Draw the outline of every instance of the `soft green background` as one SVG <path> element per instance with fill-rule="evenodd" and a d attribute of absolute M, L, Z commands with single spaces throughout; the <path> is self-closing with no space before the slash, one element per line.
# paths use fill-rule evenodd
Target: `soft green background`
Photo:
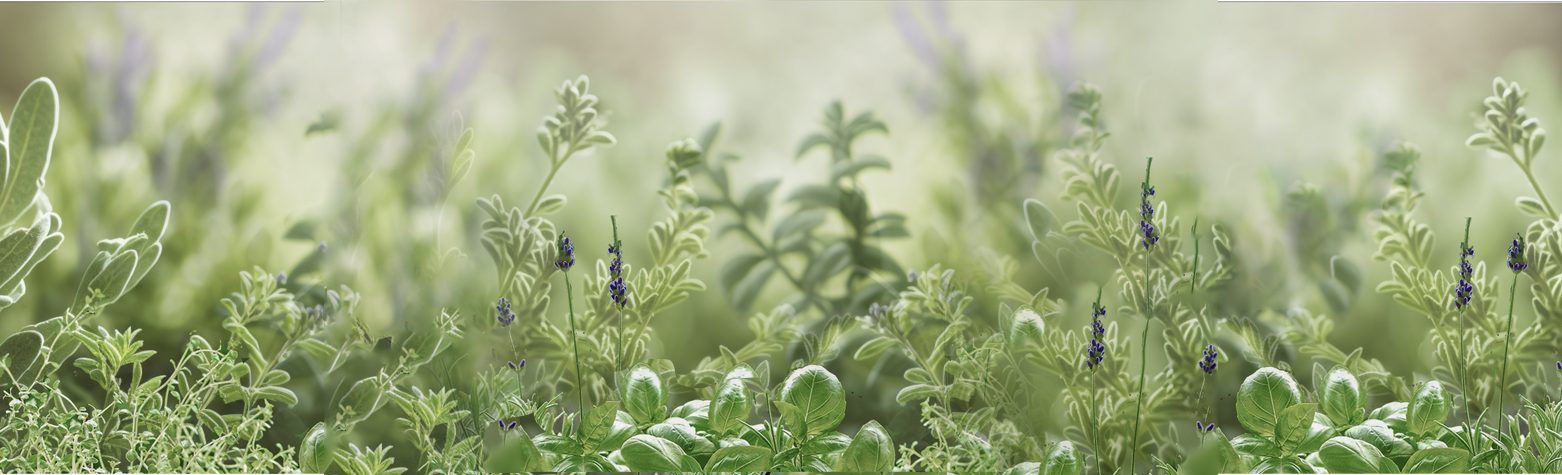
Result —
<path fill-rule="evenodd" d="M 1518 169 L 1464 146 L 1493 75 L 1520 81 L 1531 90 L 1529 111 L 1550 127 L 1561 118 L 1562 5 L 1137 2 L 1088 3 L 579 3 L 330 2 L 296 5 L 194 4 L 0 4 L 0 104 L 8 105 L 32 78 L 49 75 L 62 85 L 62 134 L 45 187 L 65 219 L 66 246 L 29 278 L 27 298 L 0 316 L 0 329 L 8 331 L 63 310 L 93 241 L 122 231 L 147 202 L 168 198 L 176 209 L 169 252 L 137 290 L 109 314 L 110 322 L 148 327 L 149 347 L 171 353 L 188 333 L 216 326 L 216 299 L 237 286 L 237 271 L 255 264 L 282 271 L 313 249 L 312 243 L 282 241 L 286 229 L 304 219 L 330 220 L 347 195 L 361 198 L 377 221 L 355 239 L 332 242 L 328 282 L 349 284 L 365 296 L 363 311 L 385 328 L 444 307 L 484 313 L 493 299 L 492 267 L 475 242 L 476 197 L 497 193 L 513 202 L 529 199 L 546 168 L 535 150 L 533 130 L 552 106 L 551 89 L 566 78 L 589 73 L 620 144 L 571 163 L 552 190 L 571 197 L 560 224 L 580 236 L 607 236 L 609 214 L 619 215 L 631 258 L 644 252 L 643 229 L 658 218 L 662 147 L 719 120 L 725 124 L 724 150 L 746 157 L 735 173 L 743 182 L 784 175 L 793 182 L 817 174 L 819 162 L 792 160 L 797 140 L 814 129 L 822 107 L 832 99 L 880 114 L 892 133 L 862 146 L 894 160 L 892 173 L 871 175 L 866 185 L 876 206 L 908 214 L 914 238 L 889 245 L 908 269 L 946 260 L 964 265 L 983 247 L 1016 258 L 1028 285 L 1050 285 L 1074 307 L 1065 324 L 1083 322 L 1096 281 L 1061 282 L 1039 275 L 1013 219 L 1020 201 L 972 202 L 947 197 L 985 186 L 962 164 L 967 153 L 939 108 L 951 88 L 918 41 L 957 53 L 955 64 L 979 79 L 971 120 L 1045 137 L 1059 134 L 1059 93 L 1076 79 L 1102 86 L 1111 131 L 1107 159 L 1133 171 L 1143 156 L 1155 155 L 1161 194 L 1185 219 L 1197 216 L 1232 226 L 1244 263 L 1254 305 L 1281 311 L 1292 304 L 1328 313 L 1316 291 L 1299 277 L 1308 246 L 1327 241 L 1366 274 L 1356 302 L 1336 316 L 1336 344 L 1382 360 L 1395 372 L 1423 371 L 1431 364 L 1424 320 L 1370 291 L 1388 269 L 1371 259 L 1370 214 L 1304 221 L 1282 212 L 1286 192 L 1311 183 L 1333 207 L 1376 206 L 1385 185 L 1378 155 L 1400 139 L 1417 143 L 1425 156 L 1418 179 L 1428 193 L 1422 216 L 1440 235 L 1439 252 L 1453 264 L 1454 236 L 1466 215 L 1478 216 L 1473 241 L 1483 257 L 1496 260 L 1509 235 L 1527 222 L 1510 204 L 1527 190 Z M 743 244 L 718 237 L 711 258 L 696 269 L 713 288 L 658 321 L 662 354 L 684 366 L 747 339 L 743 315 L 729 306 L 713 276 L 723 258 Z M 442 206 L 418 198 L 419 179 L 394 165 L 451 139 L 452 121 L 476 128 L 477 166 Z M 207 141 L 220 173 L 185 165 L 187 176 L 156 184 L 149 157 Z M 400 235 L 438 239 L 467 253 L 436 272 L 415 263 L 423 249 L 396 239 Z M 896 412 L 890 389 L 865 402 L 852 401 L 851 423 Z M 419 77 L 469 74 L 470 86 L 449 94 L 431 92 Z M 1020 195 L 1056 199 L 1051 167 L 1036 154 L 1036 188 Z M 1555 145 L 1538 160 L 1542 183 L 1554 186 L 1562 176 Z M 234 53 L 248 48 L 274 52 L 274 63 L 252 70 Z M 305 137 L 305 129 L 326 113 L 341 115 L 339 130 Z M 234 97 L 217 85 L 235 76 L 247 91 Z M 782 300 L 784 288 L 774 284 L 757 309 Z M 365 156 L 364 166 L 348 166 L 354 152 Z"/>

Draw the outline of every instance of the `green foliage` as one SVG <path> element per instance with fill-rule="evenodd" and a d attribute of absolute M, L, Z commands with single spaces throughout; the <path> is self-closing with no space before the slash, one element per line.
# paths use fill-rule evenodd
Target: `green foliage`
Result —
<path fill-rule="evenodd" d="M 749 172 L 755 165 L 717 148 L 720 126 L 660 148 L 653 214 L 614 207 L 612 239 L 592 233 L 604 213 L 578 208 L 616 204 L 560 191 L 588 154 L 616 171 L 646 137 L 626 132 L 624 148 L 607 129 L 608 110 L 584 76 L 560 84 L 535 138 L 541 160 L 479 162 L 475 129 L 434 119 L 446 105 L 434 78 L 409 102 L 392 101 L 380 123 L 356 124 L 357 115 L 327 109 L 299 140 L 342 140 L 346 157 L 337 206 L 278 227 L 252 211 L 265 189 L 215 178 L 242 148 L 256 100 L 244 73 L 264 62 L 241 47 L 236 76 L 213 81 L 219 118 L 146 149 L 147 177 L 98 176 L 94 164 L 50 163 L 62 115 L 53 83 L 43 78 L 25 88 L 0 137 L 8 161 L 0 182 L 0 301 L 17 329 L 0 342 L 0 470 L 48 472 L 300 471 L 355 474 L 557 471 L 1001 472 L 1070 475 L 1088 472 L 1553 472 L 1562 467 L 1562 411 L 1544 367 L 1558 352 L 1562 234 L 1533 167 L 1546 138 L 1517 84 L 1498 79 L 1470 146 L 1510 158 L 1529 179 L 1536 198 L 1518 197 L 1519 211 L 1535 218 L 1521 234 L 1532 245 L 1529 298 L 1516 328 L 1497 324 L 1502 290 L 1484 262 L 1474 264 L 1475 301 L 1463 313 L 1449 305 L 1452 260 L 1420 217 L 1419 152 L 1409 144 L 1381 152 L 1383 164 L 1346 190 L 1303 182 L 1274 195 L 1287 238 L 1280 249 L 1238 250 L 1235 227 L 1173 212 L 1173 200 L 1155 201 L 1146 214 L 1126 200 L 1119 165 L 1138 163 L 1112 155 L 1104 90 L 1086 84 L 1047 99 L 1059 110 L 978 115 L 992 98 L 957 95 L 941 105 L 967 169 L 952 188 L 921 190 L 937 209 L 898 212 L 869 185 L 912 168 L 866 150 L 904 150 L 879 116 L 830 103 L 820 125 L 787 154 L 819 173 L 783 180 Z M 1382 274 L 1378 293 L 1427 318 L 1432 368 L 1397 375 L 1363 348 L 1342 349 L 1333 317 L 1365 302 L 1364 278 Z M 662 334 L 681 312 L 693 328 L 744 314 L 748 338 L 714 335 L 685 342 Z M 581 249 L 578 270 L 556 290 L 557 242 L 567 224 Z M 43 177 L 68 185 L 59 208 L 84 235 L 46 267 L 39 264 L 64 245 L 66 224 L 43 189 Z M 1350 230 L 1371 219 L 1380 269 L 1357 267 Z M 472 206 L 446 206 L 478 192 L 463 181 L 487 174 L 509 176 Z M 125 142 L 95 133 L 67 144 L 93 158 Z M 1162 161 L 1166 194 L 1191 192 L 1174 159 Z M 1099 336 L 1081 324 L 1089 292 L 1107 313 Z M 150 324 L 161 309 L 195 322 L 188 333 Z M 1164 236 L 1158 247 L 1140 245 L 1138 220 L 1145 214 Z M 204 220 L 173 202 L 209 204 L 232 213 Z M 1196 365 L 1204 348 L 1219 348 L 1222 373 L 1204 372 Z M 968 70 L 952 72 L 967 95 L 991 87 Z M 587 177 L 603 187 L 650 182 L 617 175 Z M 1087 366 L 1082 349 L 1097 339 L 1108 357 Z M 676 344 L 711 352 L 685 366 Z M 18 306 L 29 280 L 51 290 Z M 629 290 L 622 303 L 606 291 L 619 275 Z M 713 277 L 724 293 L 692 305 Z M 168 201 L 145 199 L 140 183 L 169 194 Z M 601 255 L 606 243 L 627 254 L 619 264 Z M 646 237 L 619 241 L 618 223 Z M 1386 194 L 1368 218 L 1378 186 L 1386 178 Z M 99 229 L 129 230 L 92 244 Z M 337 281 L 373 289 L 367 300 Z M 466 259 L 470 246 L 482 246 L 488 259 Z M 1518 412 L 1503 412 L 1509 398 L 1525 402 Z M 165 266 L 182 281 L 151 273 Z"/>

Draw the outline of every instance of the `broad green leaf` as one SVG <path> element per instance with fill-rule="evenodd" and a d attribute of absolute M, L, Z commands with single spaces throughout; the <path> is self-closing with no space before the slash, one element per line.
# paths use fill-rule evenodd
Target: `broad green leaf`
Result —
<path fill-rule="evenodd" d="M 902 388 L 897 393 L 895 399 L 898 404 L 906 405 L 914 402 L 935 397 L 943 390 L 939 387 L 926 384 L 913 384 Z"/>
<path fill-rule="evenodd" d="M 3 288 L 8 288 L 12 282 L 19 281 L 23 276 L 22 271 L 34 254 L 43 238 L 43 230 L 36 225 L 30 228 L 15 230 L 0 240 L 0 282 L 4 282 Z"/>
<path fill-rule="evenodd" d="M 1028 229 L 1033 240 L 1045 239 L 1056 223 L 1056 217 L 1048 207 L 1040 201 L 1035 199 L 1026 199 L 1023 204 Z"/>
<path fill-rule="evenodd" d="M 171 209 L 171 205 L 166 200 L 161 200 L 149 205 L 137 219 L 131 230 L 132 235 L 139 233 L 145 234 L 152 241 L 160 241 L 166 231 Z"/>
<path fill-rule="evenodd" d="M 1040 315 L 1030 308 L 1023 308 L 1016 312 L 1010 326 L 1008 338 L 1011 345 L 1023 345 L 1027 344 L 1040 345 L 1044 343 L 1045 325 Z"/>
<path fill-rule="evenodd" d="M 623 446 L 621 452 L 629 468 L 634 471 L 659 472 L 676 472 L 697 471 L 701 468 L 694 459 L 686 454 L 677 444 L 662 438 L 645 434 L 632 436 Z"/>
<path fill-rule="evenodd" d="M 15 384 L 22 385 L 31 384 L 31 378 L 27 377 L 35 373 L 33 366 L 40 363 L 39 357 L 42 353 L 45 342 L 43 335 L 37 331 L 27 330 L 12 334 L 0 343 L 0 357 L 9 360 L 7 367 L 9 374 L 16 379 Z"/>
<path fill-rule="evenodd" d="M 624 386 L 622 399 L 626 411 L 633 416 L 636 422 L 640 424 L 648 424 L 662 420 L 666 414 L 666 397 L 661 380 L 657 373 L 645 366 L 639 366 L 632 369 Z"/>
<path fill-rule="evenodd" d="M 1439 381 L 1432 380 L 1422 384 L 1410 402 L 1407 413 L 1408 431 L 1413 434 L 1424 435 L 1441 427 L 1442 423 L 1447 419 L 1449 408 L 1446 395 Z"/>
<path fill-rule="evenodd" d="M 668 416 L 670 418 L 680 418 L 684 419 L 698 430 L 708 431 L 710 426 L 709 423 L 711 407 L 711 403 L 709 400 L 698 399 L 691 400 L 673 409 Z"/>
<path fill-rule="evenodd" d="M 45 172 L 49 164 L 58 124 L 58 96 L 54 84 L 47 78 L 41 78 L 32 82 L 23 92 L 14 108 L 8 130 L 8 152 L 4 180 L 0 185 L 0 224 L 14 222 L 33 203 L 35 196 L 43 187 Z"/>
<path fill-rule="evenodd" d="M 100 307 L 110 304 L 123 295 L 138 262 L 138 254 L 132 250 L 117 254 L 107 260 L 99 273 L 90 276 L 90 280 L 85 281 L 78 292 L 76 309 L 89 304 Z"/>
<path fill-rule="evenodd" d="M 877 336 L 865 343 L 854 352 L 853 358 L 859 361 L 866 361 L 875 359 L 887 350 L 895 346 L 896 342 L 893 338 L 885 336 Z"/>
<path fill-rule="evenodd" d="M 1464 449 L 1443 447 L 1441 448 L 1427 448 L 1418 451 L 1410 457 L 1404 468 L 1404 473 L 1462 473 L 1468 470 L 1470 459 L 1470 453 Z"/>
<path fill-rule="evenodd" d="M 512 473 L 534 471 L 546 471 L 551 468 L 546 459 L 535 444 L 524 428 L 519 426 L 509 431 L 502 443 L 496 448 L 488 453 L 488 457 L 483 466 L 485 471 L 498 473 Z"/>
<path fill-rule="evenodd" d="M 1294 379 L 1287 373 L 1272 367 L 1265 367 L 1256 371 L 1245 379 L 1238 391 L 1236 409 L 1238 421 L 1251 432 L 1267 436 L 1273 436 L 1283 410 L 1300 402 L 1300 392 Z"/>
<path fill-rule="evenodd" d="M 724 447 L 713 453 L 705 467 L 706 472 L 760 472 L 772 469 L 771 463 L 773 452 L 768 448 L 756 446 L 743 445 Z"/>
<path fill-rule="evenodd" d="M 781 392 L 781 400 L 798 408 L 797 418 L 793 423 L 801 423 L 802 427 L 792 426 L 793 432 L 810 435 L 822 433 L 836 428 L 844 418 L 846 404 L 844 391 L 839 380 L 823 367 L 816 365 L 809 365 L 792 372 L 784 382 Z"/>
<path fill-rule="evenodd" d="M 731 291 L 740 282 L 747 276 L 754 267 L 765 260 L 764 256 L 753 254 L 742 254 L 729 259 L 723 265 L 719 274 L 722 285 Z"/>
<path fill-rule="evenodd" d="M 619 401 L 606 401 L 588 409 L 583 416 L 579 433 L 579 442 L 588 450 L 593 450 L 605 439 L 609 436 L 613 428 L 613 423 L 618 412 Z"/>
<path fill-rule="evenodd" d="M 1407 458 L 1414 452 L 1414 447 L 1408 442 L 1400 438 L 1388 426 L 1377 420 L 1368 420 L 1362 424 L 1348 428 L 1344 431 L 1344 435 L 1371 444 L 1387 457 L 1402 460 Z"/>
<path fill-rule="evenodd" d="M 1218 473 L 1243 473 L 1249 470 L 1242 457 L 1227 438 L 1220 431 L 1214 431 L 1205 436 L 1203 442 L 1200 447 L 1190 454 L 1188 460 L 1177 468 L 1180 475 L 1210 475 Z"/>
<path fill-rule="evenodd" d="M 299 446 L 298 452 L 299 470 L 306 473 L 325 473 L 330 467 L 332 450 L 327 444 L 328 431 L 325 422 L 317 422 L 305 435 Z"/>
<path fill-rule="evenodd" d="M 1347 370 L 1343 368 L 1336 368 L 1329 372 L 1323 387 L 1319 395 L 1322 411 L 1336 426 L 1344 426 L 1358 423 L 1365 418 L 1365 404 L 1357 378 Z"/>
<path fill-rule="evenodd" d="M 835 470 L 845 472 L 881 472 L 893 470 L 896 449 L 892 438 L 877 421 L 870 421 L 861 427 L 836 463 Z"/>
<path fill-rule="evenodd" d="M 1071 442 L 1063 441 L 1055 445 L 1048 454 L 1045 462 L 1042 467 L 1041 475 L 1077 475 L 1081 473 L 1082 465 L 1080 459 Z"/>
<path fill-rule="evenodd" d="M 729 287 L 731 293 L 734 307 L 745 310 L 751 307 L 754 301 L 776 270 L 775 266 L 769 261 L 759 263 L 745 276 L 733 286 Z"/>
<path fill-rule="evenodd" d="M 1039 462 L 1023 462 L 1011 467 L 1003 472 L 1002 475 L 1040 475 L 1041 466 Z"/>
<path fill-rule="evenodd" d="M 1320 461 L 1330 473 L 1398 473 L 1398 467 L 1375 447 L 1366 442 L 1346 436 L 1337 436 L 1326 441 L 1318 453 Z"/>
<path fill-rule="evenodd" d="M 692 425 L 680 418 L 669 418 L 664 422 L 658 423 L 648 428 L 645 433 L 671 441 L 678 445 L 686 454 L 698 458 L 709 455 L 716 449 L 714 443 L 698 434 Z"/>
<path fill-rule="evenodd" d="M 1386 424 L 1389 427 L 1398 430 L 1404 430 L 1408 411 L 1408 403 L 1399 401 L 1394 401 L 1383 405 L 1374 410 L 1369 414 L 1368 419 L 1375 419 Z"/>
<path fill-rule="evenodd" d="M 615 417 L 608 437 L 601 442 L 600 448 L 604 450 L 609 449 L 617 449 L 629 438 L 638 433 L 638 429 L 632 417 L 626 412 L 620 410 Z"/>
<path fill-rule="evenodd" d="M 751 403 L 744 378 L 734 377 L 730 374 L 723 382 L 711 404 L 710 417 L 710 430 L 717 434 L 728 434 L 745 424 L 750 411 Z"/>
<path fill-rule="evenodd" d="M 384 381 L 378 376 L 364 378 L 357 382 L 345 393 L 339 404 L 339 412 L 344 414 L 342 425 L 338 427 L 338 431 L 345 432 L 353 425 L 366 419 L 386 403 Z"/>
<path fill-rule="evenodd" d="M 1283 409 L 1275 429 L 1274 440 L 1279 443 L 1281 450 L 1288 454 L 1294 453 L 1299 444 L 1306 438 L 1312 425 L 1317 407 L 1317 403 L 1299 403 Z"/>
<path fill-rule="evenodd" d="M 788 216 L 775 226 L 771 239 L 778 242 L 787 237 L 797 234 L 806 234 L 824 222 L 828 216 L 828 212 L 824 210 L 805 210 Z"/>
<path fill-rule="evenodd" d="M 1553 217 L 1546 212 L 1543 204 L 1537 198 L 1526 196 L 1520 196 L 1515 200 L 1515 204 L 1521 212 L 1535 218 L 1549 219 Z"/>

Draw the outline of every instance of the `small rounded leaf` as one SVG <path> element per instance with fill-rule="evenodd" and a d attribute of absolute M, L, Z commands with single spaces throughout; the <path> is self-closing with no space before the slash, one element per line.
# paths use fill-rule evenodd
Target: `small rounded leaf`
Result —
<path fill-rule="evenodd" d="M 1449 410 L 1446 394 L 1438 381 L 1433 380 L 1425 383 L 1419 388 L 1409 406 L 1407 416 L 1408 429 L 1412 434 L 1423 435 L 1439 428 L 1448 416 Z"/>
<path fill-rule="evenodd" d="M 1300 393 L 1296 383 L 1290 374 L 1272 367 L 1265 367 L 1256 371 L 1245 379 L 1238 391 L 1236 409 L 1238 421 L 1251 432 L 1269 436 L 1274 435 L 1276 426 L 1279 422 L 1283 410 L 1300 402 Z"/>
<path fill-rule="evenodd" d="M 796 412 L 790 422 L 794 425 L 792 429 L 796 432 L 812 435 L 835 429 L 844 418 L 846 401 L 843 388 L 837 377 L 821 366 L 811 365 L 799 369 L 790 374 L 784 383 L 781 392 L 781 400 L 796 408 Z"/>
<path fill-rule="evenodd" d="M 1041 475 L 1079 475 L 1082 469 L 1082 465 L 1079 457 L 1071 442 L 1063 441 L 1056 444 L 1048 454 L 1041 471 Z"/>
<path fill-rule="evenodd" d="M 840 457 L 835 466 L 835 471 L 848 472 L 884 472 L 893 470 L 895 458 L 895 446 L 891 437 L 877 421 L 870 421 L 859 430 Z"/>

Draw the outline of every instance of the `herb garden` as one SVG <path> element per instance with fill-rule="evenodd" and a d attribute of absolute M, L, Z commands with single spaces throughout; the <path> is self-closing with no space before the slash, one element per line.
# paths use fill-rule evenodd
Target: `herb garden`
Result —
<path fill-rule="evenodd" d="M 112 47 L 17 87 L 0 83 L 9 111 L 0 115 L 0 330 L 0 472 L 297 472 L 334 474 L 528 472 L 989 472 L 1022 474 L 1209 473 L 1553 473 L 1562 471 L 1562 215 L 1553 198 L 1559 166 L 1544 126 L 1562 118 L 1555 76 L 1495 78 L 1488 88 L 1460 88 L 1469 126 L 1428 140 L 1460 143 L 1425 152 L 1407 137 L 1365 141 L 1344 180 L 1321 174 L 1259 200 L 1259 217 L 1200 204 L 1236 199 L 1179 144 L 1156 151 L 1124 114 L 1139 92 L 1053 72 L 1036 101 L 1014 92 L 1023 82 L 961 56 L 951 33 L 901 24 L 899 33 L 933 72 L 913 93 L 927 116 L 909 125 L 844 89 L 804 108 L 813 121 L 788 125 L 749 116 L 679 123 L 648 107 L 615 108 L 630 76 L 549 69 L 550 84 L 506 81 L 512 100 L 461 101 L 487 48 L 447 33 L 404 91 L 374 101 L 290 102 L 289 92 L 328 86 L 277 78 L 299 10 L 255 8 L 224 51 L 224 65 L 156 73 L 145 31 L 123 23 Z M 1500 172 L 1506 186 L 1430 186 L 1470 168 Z M 1492 193 L 1510 206 L 1449 205 Z M 778 144 L 755 127 L 805 131 Z M 322 157 L 311 169 L 272 154 Z M 921 170 L 916 152 L 937 156 L 940 169 Z"/>

